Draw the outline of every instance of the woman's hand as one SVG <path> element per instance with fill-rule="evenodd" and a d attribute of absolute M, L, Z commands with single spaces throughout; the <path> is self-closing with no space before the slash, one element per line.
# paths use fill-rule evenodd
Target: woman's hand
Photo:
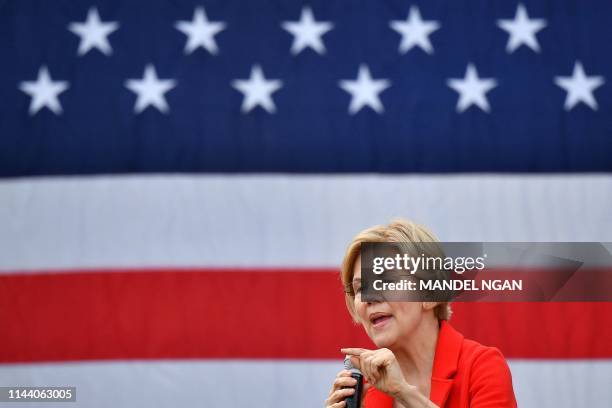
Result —
<path fill-rule="evenodd" d="M 373 385 L 379 390 L 395 398 L 399 397 L 403 393 L 410 388 L 415 388 L 406 382 L 394 354 L 388 349 L 384 348 L 376 350 L 370 350 L 359 348 L 342 348 L 341 352 L 350 356 L 353 366 L 359 369 L 364 375 L 369 383 Z"/>
<path fill-rule="evenodd" d="M 346 370 L 342 370 L 337 374 L 325 404 L 325 408 L 336 408 L 345 407 L 345 399 L 348 397 L 353 395 L 355 391 L 356 381 L 351 375 L 350 371 Z M 361 401 L 363 406 L 363 401 L 365 393 L 370 386 L 370 385 L 364 382 Z M 351 387 L 349 388 L 343 388 L 345 387 Z"/>

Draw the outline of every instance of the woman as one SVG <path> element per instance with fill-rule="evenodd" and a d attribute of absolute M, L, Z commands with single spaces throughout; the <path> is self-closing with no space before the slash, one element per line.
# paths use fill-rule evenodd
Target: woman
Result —
<path fill-rule="evenodd" d="M 424 228 L 408 221 L 397 220 L 386 226 L 376 226 L 363 231 L 354 238 L 346 252 L 341 271 L 341 277 L 346 289 L 345 299 L 349 311 L 355 322 L 362 324 L 377 349 L 343 348 L 341 352 L 350 356 L 354 366 L 361 370 L 365 378 L 362 408 L 450 407 L 495 408 L 516 407 L 510 371 L 504 358 L 499 350 L 466 339 L 448 323 L 451 312 L 450 305 L 445 302 L 362 302 L 360 292 L 361 279 L 360 256 L 361 244 L 365 242 L 390 242 L 403 243 L 402 248 L 414 248 L 416 243 L 437 242 L 436 238 Z M 327 408 L 344 407 L 346 398 L 354 393 L 355 380 L 351 378 L 349 371 L 343 370 L 337 374 L 326 403 Z M 432 253 L 424 256 L 438 256 Z"/>

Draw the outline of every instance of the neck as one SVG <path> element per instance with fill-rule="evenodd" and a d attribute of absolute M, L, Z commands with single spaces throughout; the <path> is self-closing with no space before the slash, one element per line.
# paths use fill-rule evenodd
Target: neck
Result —
<path fill-rule="evenodd" d="M 425 318 L 418 327 L 417 332 L 413 334 L 407 339 L 403 339 L 397 347 L 393 347 L 392 350 L 400 366 L 405 379 L 410 383 L 416 386 L 428 395 L 432 373 L 435 353 L 439 330 L 439 324 L 437 318 Z"/>

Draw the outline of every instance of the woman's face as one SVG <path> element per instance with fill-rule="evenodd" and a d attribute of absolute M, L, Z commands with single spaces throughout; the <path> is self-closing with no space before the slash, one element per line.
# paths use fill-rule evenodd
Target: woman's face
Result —
<path fill-rule="evenodd" d="M 358 255 L 353 267 L 353 288 L 355 295 L 354 300 L 355 310 L 360 322 L 364 327 L 368 335 L 376 345 L 378 347 L 384 347 L 392 349 L 394 345 L 399 344 L 408 339 L 415 333 L 421 322 L 423 317 L 423 308 L 421 302 L 362 302 L 360 289 L 361 285 L 361 259 Z"/>

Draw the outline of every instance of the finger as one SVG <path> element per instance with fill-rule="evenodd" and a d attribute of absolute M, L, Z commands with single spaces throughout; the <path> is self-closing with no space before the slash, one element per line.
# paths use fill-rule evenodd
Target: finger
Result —
<path fill-rule="evenodd" d="M 360 358 L 360 364 L 361 368 L 360 369 L 369 382 L 373 382 L 372 375 L 370 368 L 368 364 L 368 358 L 369 358 L 368 354 L 363 354 Z"/>
<path fill-rule="evenodd" d="M 391 365 L 395 360 L 395 356 L 390 350 L 386 349 L 384 349 L 384 350 L 380 355 L 384 362 L 385 367 L 387 367 Z"/>
<path fill-rule="evenodd" d="M 361 371 L 366 382 L 373 383 L 372 378 L 372 373 L 370 373 L 370 371 L 366 366 L 362 365 L 366 363 L 365 362 L 362 364 Z"/>
<path fill-rule="evenodd" d="M 342 371 L 338 372 L 335 378 L 331 388 L 328 395 L 331 396 L 336 390 L 340 388 L 338 385 L 338 381 L 341 381 L 341 379 L 352 379 L 351 374 L 351 372 L 347 370 L 340 370 Z"/>
<path fill-rule="evenodd" d="M 341 348 L 340 351 L 344 354 L 359 356 L 365 352 L 369 351 L 371 350 L 360 348 Z"/>
<path fill-rule="evenodd" d="M 328 399 L 329 402 L 338 402 L 354 394 L 356 389 L 352 388 L 342 388 L 344 389 L 339 389 L 334 392 Z"/>
<path fill-rule="evenodd" d="M 385 355 L 378 355 L 380 356 L 375 356 L 372 360 L 372 364 L 377 367 L 378 372 L 379 371 L 384 369 L 388 366 L 389 366 L 391 361 L 389 357 Z"/>
<path fill-rule="evenodd" d="M 372 363 L 376 368 L 376 370 L 379 376 L 380 377 L 384 376 L 388 367 L 392 365 L 395 359 L 395 357 L 392 353 L 388 352 L 389 353 L 381 353 L 377 355 L 373 358 Z"/>
<path fill-rule="evenodd" d="M 333 395 L 332 397 L 331 394 L 325 402 L 325 406 L 326 408 L 331 407 L 335 407 L 337 403 L 344 402 L 344 398 L 340 398 L 340 400 L 337 395 Z"/>
<path fill-rule="evenodd" d="M 341 401 L 339 402 L 338 402 L 328 406 L 330 408 L 338 408 L 345 407 L 345 401 Z"/>
<path fill-rule="evenodd" d="M 379 374 L 378 376 L 377 368 L 373 363 L 375 356 L 376 355 L 370 354 L 369 354 L 365 360 L 364 363 L 365 366 L 372 383 L 375 384 L 378 382 Z"/>
<path fill-rule="evenodd" d="M 338 389 L 330 393 L 326 401 L 326 405 L 330 405 L 336 403 L 345 399 L 349 395 L 345 394 L 346 390 L 353 390 L 353 394 L 354 392 L 354 388 L 347 388 L 345 389 Z"/>
<path fill-rule="evenodd" d="M 353 387 L 357 384 L 357 380 L 351 377 L 337 377 L 333 384 L 336 389 L 338 389 L 342 387 Z"/>
<path fill-rule="evenodd" d="M 331 396 L 326 399 L 325 402 L 325 408 L 330 408 L 336 406 L 337 402 L 332 401 Z"/>
<path fill-rule="evenodd" d="M 371 350 L 366 350 L 358 357 L 362 366 L 366 363 L 363 362 L 365 361 L 372 356 L 375 352 Z"/>
<path fill-rule="evenodd" d="M 371 360 L 370 361 L 370 369 L 371 373 L 372 381 L 373 384 L 377 384 L 382 377 L 383 375 L 378 366 L 375 364 L 373 359 Z"/>
<path fill-rule="evenodd" d="M 349 377 L 353 374 L 348 370 L 344 369 L 345 370 L 342 370 L 336 374 L 336 377 Z"/>
<path fill-rule="evenodd" d="M 387 368 L 391 366 L 394 363 L 395 359 L 395 355 L 390 352 L 384 352 L 376 356 L 373 362 L 378 368 L 378 372 L 384 373 Z"/>

